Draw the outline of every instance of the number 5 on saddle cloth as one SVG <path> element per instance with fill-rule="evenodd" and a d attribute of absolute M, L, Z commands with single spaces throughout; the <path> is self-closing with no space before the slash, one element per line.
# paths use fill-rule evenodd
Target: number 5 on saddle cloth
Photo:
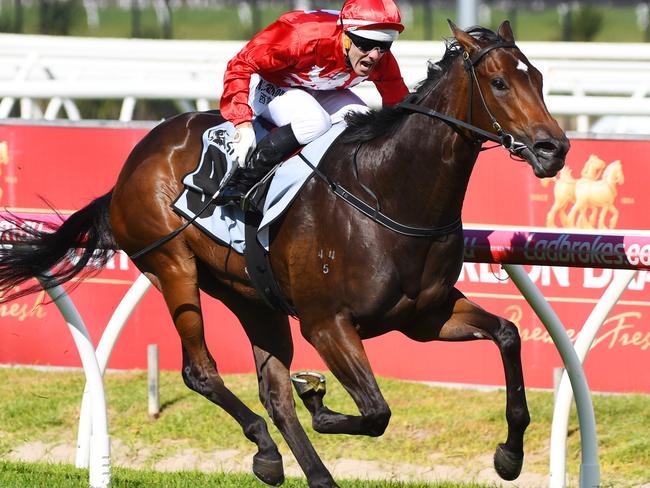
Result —
<path fill-rule="evenodd" d="M 232 168 L 232 144 L 235 128 L 230 122 L 225 122 L 205 131 L 202 137 L 202 151 L 196 169 L 183 178 L 184 189 L 173 204 L 174 210 L 188 220 L 196 217 L 194 224 L 220 244 L 228 246 L 245 257 L 247 271 L 252 283 L 270 307 L 295 316 L 295 311 L 286 300 L 273 276 L 268 256 L 269 248 L 269 226 L 278 219 L 289 206 L 314 171 L 297 154 L 278 166 L 271 180 L 262 188 L 258 189 L 247 211 L 236 205 L 219 206 L 209 202 L 218 189 L 222 180 Z M 345 123 L 337 123 L 324 135 L 304 147 L 300 152 L 313 166 L 317 167 L 324 153 L 345 128 Z M 256 122 L 254 125 L 258 142 L 268 132 Z"/>

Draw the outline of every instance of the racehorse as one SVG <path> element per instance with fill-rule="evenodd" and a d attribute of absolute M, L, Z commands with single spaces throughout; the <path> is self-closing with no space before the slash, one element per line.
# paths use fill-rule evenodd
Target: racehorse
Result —
<path fill-rule="evenodd" d="M 523 464 L 523 435 L 529 421 L 520 355 L 520 337 L 514 323 L 483 310 L 454 287 L 463 261 L 462 206 L 472 168 L 486 139 L 496 140 L 529 163 L 537 177 L 552 177 L 562 168 L 570 144 L 542 100 L 542 77 L 517 47 L 508 21 L 495 32 L 479 27 L 464 32 L 450 22 L 452 35 L 442 60 L 429 66 L 426 80 L 399 106 L 348 117 L 349 126 L 320 163 L 319 170 L 328 177 L 310 179 L 284 216 L 272 230 L 270 252 L 272 268 L 286 298 L 296 311 L 302 333 L 357 404 L 360 415 L 342 414 L 326 408 L 319 388 L 305 388 L 299 396 L 312 415 L 312 426 L 318 432 L 381 436 L 392 414 L 373 376 L 362 340 L 396 330 L 417 341 L 493 340 L 500 352 L 505 372 L 507 439 L 495 449 L 494 468 L 503 479 L 516 479 Z M 245 436 L 259 447 L 253 459 L 253 472 L 265 483 L 278 486 L 284 478 L 281 456 L 264 420 L 248 408 L 224 384 L 205 342 L 199 289 L 224 303 L 239 319 L 252 345 L 259 383 L 259 397 L 296 458 L 312 488 L 338 486 L 310 442 L 296 415 L 290 376 L 293 348 L 287 314 L 269 308 L 255 291 L 246 273 L 244 257 L 210 240 L 197 228 L 192 226 L 134 261 L 162 294 L 181 339 L 183 360 L 182 375 L 186 385 L 226 410 L 241 426 Z M 10 292 L 14 287 L 51 269 L 53 278 L 62 283 L 81 273 L 90 260 L 102 262 L 118 247 L 131 255 L 176 230 L 184 221 L 170 206 L 183 187 L 181 180 L 198 162 L 203 131 L 224 121 L 214 113 L 187 113 L 161 123 L 140 141 L 130 154 L 112 191 L 70 216 L 54 233 L 32 231 L 29 251 L 16 247 L 0 255 L 0 291 Z M 377 210 L 366 215 L 332 191 L 334 181 Z M 38 289 L 37 285 L 20 289 L 21 295 Z"/>

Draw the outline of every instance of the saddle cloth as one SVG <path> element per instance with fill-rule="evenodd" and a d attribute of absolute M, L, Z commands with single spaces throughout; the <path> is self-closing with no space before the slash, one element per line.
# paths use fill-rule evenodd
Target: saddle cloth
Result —
<path fill-rule="evenodd" d="M 193 218 L 208 202 L 219 186 L 216 182 L 221 180 L 234 164 L 231 158 L 233 139 L 235 129 L 231 122 L 226 122 L 205 131 L 202 137 L 202 152 L 197 168 L 183 178 L 183 183 L 185 188 L 173 204 L 174 211 L 188 219 Z M 296 155 L 281 164 L 273 176 L 263 207 L 263 216 L 258 228 L 257 239 L 261 246 L 268 251 L 269 247 L 269 227 L 290 205 L 313 171 L 301 158 Z M 217 241 L 230 247 L 237 252 L 243 254 L 245 249 L 245 236 L 244 213 L 239 205 L 231 205 L 218 206 L 211 204 L 194 223 L 203 231 Z M 333 125 L 331 129 L 322 136 L 304 147 L 300 153 L 316 167 L 325 152 L 346 126 L 345 121 Z M 268 131 L 255 122 L 256 137 L 259 141 Z"/>

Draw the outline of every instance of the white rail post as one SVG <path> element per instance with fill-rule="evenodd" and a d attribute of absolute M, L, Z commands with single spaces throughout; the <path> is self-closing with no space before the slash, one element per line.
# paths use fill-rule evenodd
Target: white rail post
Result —
<path fill-rule="evenodd" d="M 103 333 L 97 348 L 96 355 L 101 375 L 104 374 L 108 360 L 126 322 L 151 285 L 151 282 L 142 273 L 132 285 L 116 308 Z M 91 429 L 91 416 L 94 421 L 94 414 L 91 415 L 91 404 L 89 396 L 90 392 L 88 381 L 82 398 L 77 443 L 76 459 L 75 464 L 78 468 L 86 468 L 89 464 Z"/>
<path fill-rule="evenodd" d="M 563 325 L 540 291 L 520 265 L 504 264 L 503 266 L 515 284 L 547 329 L 564 363 L 575 394 L 580 430 L 582 457 L 580 469 L 580 488 L 598 488 L 600 484 L 600 470 L 598 462 L 596 427 L 591 396 L 581 364 Z"/>
<path fill-rule="evenodd" d="M 148 413 L 151 420 L 159 418 L 159 363 L 158 348 L 157 344 L 150 344 L 148 347 Z"/>
<path fill-rule="evenodd" d="M 106 488 L 111 486 L 110 438 L 108 432 L 107 412 L 102 377 L 91 339 L 80 315 L 73 303 L 61 285 L 56 286 L 45 289 L 59 309 L 67 323 L 79 352 L 94 413 L 92 417 L 92 434 L 90 443 L 89 484 L 91 488 Z M 51 283 L 47 277 L 40 279 L 41 284 Z"/>
<path fill-rule="evenodd" d="M 566 444 L 569 416 L 573 393 L 565 370 L 561 378 L 555 401 L 551 433 L 550 452 L 550 471 L 549 488 L 564 488 L 566 481 Z M 579 361 L 583 363 L 590 348 L 596 336 L 610 312 L 624 292 L 637 271 L 633 270 L 616 270 L 612 281 L 590 314 L 579 334 L 574 346 Z"/>

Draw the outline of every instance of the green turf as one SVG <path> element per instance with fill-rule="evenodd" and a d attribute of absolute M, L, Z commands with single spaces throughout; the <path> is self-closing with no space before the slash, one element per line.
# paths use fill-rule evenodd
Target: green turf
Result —
<path fill-rule="evenodd" d="M 301 404 L 298 408 L 299 417 L 318 452 L 327 464 L 341 458 L 396 464 L 428 465 L 434 463 L 465 468 L 469 464 L 480 469 L 491 469 L 490 458 L 498 442 L 504 442 L 506 432 L 504 413 L 505 395 L 503 391 L 484 392 L 430 387 L 422 384 L 379 378 L 379 383 L 393 413 L 389 427 L 384 435 L 378 438 L 319 435 L 311 429 L 309 414 Z M 178 373 L 163 372 L 160 379 L 161 415 L 157 421 L 149 421 L 147 414 L 147 376 L 145 371 L 107 373 L 106 382 L 110 432 L 117 449 L 113 455 L 141 456 L 143 446 L 148 446 L 150 453 L 140 462 L 143 468 L 153 468 L 160 460 L 172 456 L 180 450 L 192 448 L 206 453 L 218 449 L 236 449 L 247 467 L 256 448 L 244 438 L 238 425 L 223 411 L 185 387 Z M 5 459 L 16 446 L 38 441 L 48 444 L 75 445 L 79 406 L 84 376 L 79 372 L 46 372 L 23 369 L 0 368 L 0 460 Z M 599 449 L 603 486 L 637 486 L 650 478 L 650 395 L 598 395 L 593 398 L 600 442 Z M 528 392 L 528 398 L 532 421 L 525 438 L 526 456 L 524 473 L 548 474 L 548 446 L 553 404 L 552 393 Z M 271 424 L 258 401 L 255 375 L 226 375 L 225 382 L 243 401 L 269 422 L 270 431 L 286 460 L 292 455 L 278 432 Z M 354 405 L 340 385 L 328 375 L 326 402 L 330 408 L 349 413 L 355 413 Z M 579 434 L 574 413 L 570 422 L 568 469 L 573 480 L 577 477 L 580 463 Z"/>
<path fill-rule="evenodd" d="M 148 488 L 152 487 L 181 488 L 215 487 L 224 488 L 265 487 L 251 475 L 241 474 L 205 474 L 194 471 L 172 472 L 166 473 L 118 468 L 112 470 L 112 488 Z M 0 461 L 0 488 L 21 488 L 36 487 L 59 488 L 88 487 L 88 472 L 68 465 L 17 463 L 8 463 Z M 493 484 L 461 483 L 406 483 L 387 481 L 378 482 L 351 480 L 338 482 L 342 488 L 493 488 Z M 304 480 L 290 477 L 283 484 L 283 488 L 304 488 L 308 485 Z"/>

